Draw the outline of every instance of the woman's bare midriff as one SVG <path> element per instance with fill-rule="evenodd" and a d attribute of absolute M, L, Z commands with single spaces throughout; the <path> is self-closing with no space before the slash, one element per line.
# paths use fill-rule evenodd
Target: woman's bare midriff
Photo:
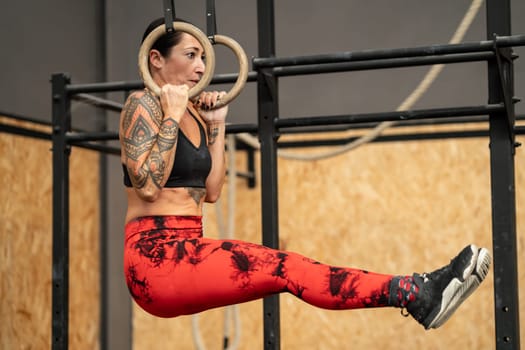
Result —
<path fill-rule="evenodd" d="M 126 188 L 128 200 L 128 207 L 125 222 L 126 223 L 138 217 L 145 216 L 159 216 L 172 215 L 187 216 L 202 215 L 202 207 L 204 200 L 203 195 L 198 204 L 191 194 L 191 188 L 163 188 L 158 198 L 152 202 L 145 201 L 139 197 L 133 188 Z M 197 191 L 204 191 L 204 189 L 193 189 Z"/>

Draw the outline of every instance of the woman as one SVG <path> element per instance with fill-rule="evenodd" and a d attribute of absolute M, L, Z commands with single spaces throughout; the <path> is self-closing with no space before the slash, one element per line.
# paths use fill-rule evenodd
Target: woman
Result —
<path fill-rule="evenodd" d="M 147 312 L 160 317 L 172 317 L 196 313 L 212 308 L 249 301 L 277 293 L 288 292 L 315 306 L 328 309 L 349 309 L 389 306 L 403 308 L 427 329 L 439 327 L 446 321 L 464 299 L 477 288 L 488 272 L 490 261 L 488 250 L 471 245 L 465 247 L 450 264 L 429 274 L 414 274 L 410 276 L 396 276 L 349 268 L 329 266 L 291 252 L 274 250 L 260 245 L 235 240 L 214 240 L 203 237 L 201 216 L 204 202 L 215 202 L 220 195 L 225 176 L 224 142 L 227 107 L 210 110 L 225 92 L 203 92 L 195 102 L 188 100 L 188 90 L 201 79 L 205 66 L 204 53 L 199 41 L 187 33 L 178 32 L 160 37 L 149 52 L 149 66 L 152 77 L 161 88 L 160 99 L 147 89 L 131 93 L 121 114 L 120 136 L 124 174 L 128 203 L 125 231 L 125 252 L 124 263 L 126 279 L 132 297 Z M 158 19 L 149 25 L 142 40 L 164 20 Z"/>

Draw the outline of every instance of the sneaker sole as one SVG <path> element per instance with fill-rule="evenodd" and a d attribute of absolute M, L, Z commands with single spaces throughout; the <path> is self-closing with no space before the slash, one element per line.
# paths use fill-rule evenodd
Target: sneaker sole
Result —
<path fill-rule="evenodd" d="M 433 316 L 431 320 L 425 320 L 424 324 L 429 324 L 424 328 L 428 329 L 433 328 L 437 328 L 444 324 L 452 315 L 465 299 L 473 293 L 485 278 L 487 276 L 491 263 L 491 257 L 489 251 L 484 248 L 478 250 L 476 246 L 472 245 L 474 259 L 465 270 L 463 274 L 463 281 L 455 277 L 443 291 L 441 304 L 429 314 Z"/>

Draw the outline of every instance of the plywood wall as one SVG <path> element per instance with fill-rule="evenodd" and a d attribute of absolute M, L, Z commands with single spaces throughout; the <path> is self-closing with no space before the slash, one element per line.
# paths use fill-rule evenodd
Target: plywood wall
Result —
<path fill-rule="evenodd" d="M 357 267 L 377 272 L 396 274 L 430 271 L 447 264 L 458 251 L 471 242 L 491 249 L 491 208 L 489 151 L 487 139 L 454 140 L 371 144 L 334 158 L 310 162 L 279 159 L 279 215 L 281 248 L 295 251 L 329 264 Z M 493 302 L 493 276 L 491 272 L 482 286 L 458 311 L 450 321 L 438 330 L 426 331 L 412 319 L 402 317 L 398 309 L 375 309 L 348 311 L 328 311 L 315 308 L 289 295 L 281 295 L 281 349 L 403 349 L 407 348 L 442 349 L 495 349 Z M 134 308 L 134 349 L 194 349 L 192 317 L 182 317 L 170 320 L 156 319 Z M 244 181 L 238 178 L 236 186 L 235 234 L 237 238 L 255 242 L 261 242 L 260 188 L 248 189 Z M 241 321 L 241 349 L 263 349 L 262 301 L 239 305 Z M 522 169 L 525 159 L 522 149 L 517 149 L 516 172 L 519 267 L 525 264 L 523 225 L 525 198 L 525 173 Z M 206 311 L 197 317 L 207 350 L 221 347 L 224 309 Z M 216 212 L 211 207 L 207 211 L 206 235 L 217 237 Z M 525 269 L 520 269 L 520 299 L 524 300 Z M 238 168 L 245 169 L 245 159 L 240 153 L 237 160 Z M 330 149 L 294 151 L 302 154 L 324 152 Z M 226 199 L 229 188 L 225 188 L 222 205 L 226 208 Z M 525 317 L 525 306 L 521 303 L 521 318 Z"/>
<path fill-rule="evenodd" d="M 49 349 L 51 345 L 51 297 L 52 201 L 52 158 L 51 142 L 6 134 L 0 134 L 0 169 L 1 173 L 0 198 L 0 213 L 2 225 L 0 243 L 0 269 L 1 273 L 0 288 L 0 349 Z M 70 326 L 69 343 L 71 349 L 96 349 L 98 345 L 99 260 L 98 255 L 98 155 L 94 152 L 73 149 L 71 159 L 70 273 Z M 15 123 L 20 126 L 35 128 L 44 132 L 50 132 L 45 128 L 35 127 L 31 124 Z"/>
<path fill-rule="evenodd" d="M 309 162 L 279 159 L 279 215 L 281 246 L 329 264 L 357 267 L 383 273 L 402 274 L 432 270 L 443 265 L 466 244 L 471 242 L 491 248 L 491 206 L 488 139 L 472 139 L 393 143 L 374 143 L 331 159 Z M 0 141 L 1 196 L 0 213 L 3 225 L 0 243 L 0 308 L 0 349 L 48 349 L 51 337 L 51 156 L 49 142 L 2 134 Z M 314 308 L 289 295 L 281 295 L 281 349 L 403 349 L 408 346 L 429 349 L 494 349 L 493 273 L 447 324 L 438 330 L 426 331 L 410 318 L 403 318 L 397 309 L 330 311 Z M 71 277 L 70 349 L 98 349 L 99 264 L 98 253 L 98 154 L 74 148 L 71 158 Z M 221 349 L 224 309 L 210 310 L 199 315 L 197 328 L 192 327 L 193 318 L 189 316 L 168 320 L 151 317 L 134 306 L 133 327 L 133 349 L 195 349 L 192 331 L 198 328 L 207 349 Z M 249 189 L 242 179 L 236 179 L 235 238 L 261 242 L 260 188 Z M 238 305 L 241 322 L 239 349 L 262 349 L 262 301 Z M 519 267 L 525 264 L 523 225 L 525 197 L 524 151 L 518 147 L 516 157 L 516 179 Z M 213 206 L 206 206 L 206 235 L 217 237 L 217 216 Z M 520 299 L 524 300 L 525 269 L 520 269 Z M 245 170 L 246 160 L 240 151 L 237 158 L 237 167 Z M 221 201 L 226 216 L 228 185 Z M 521 320 L 525 317 L 525 303 L 521 302 Z M 322 151 L 322 149 L 293 151 L 303 153 Z"/>

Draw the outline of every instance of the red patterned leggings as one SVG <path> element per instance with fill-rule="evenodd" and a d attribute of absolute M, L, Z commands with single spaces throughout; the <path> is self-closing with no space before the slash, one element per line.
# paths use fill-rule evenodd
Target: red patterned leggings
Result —
<path fill-rule="evenodd" d="M 289 292 L 308 303 L 325 309 L 349 309 L 388 306 L 389 288 L 393 276 L 373 273 L 357 269 L 329 266 L 292 252 L 275 250 L 263 246 L 236 240 L 219 240 L 203 238 L 201 216 L 152 216 L 138 218 L 128 223 L 125 228 L 124 266 L 127 285 L 133 298 L 145 311 L 160 317 L 171 317 L 196 313 L 212 308 L 250 301 L 277 293 Z"/>

